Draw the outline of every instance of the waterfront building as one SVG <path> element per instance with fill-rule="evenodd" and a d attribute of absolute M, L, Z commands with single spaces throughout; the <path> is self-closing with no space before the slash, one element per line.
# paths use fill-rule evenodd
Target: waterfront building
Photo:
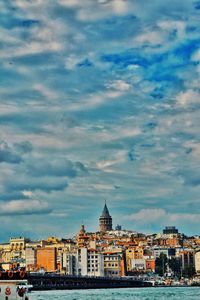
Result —
<path fill-rule="evenodd" d="M 136 247 L 130 247 L 126 249 L 126 266 L 128 274 L 129 274 L 132 272 L 139 271 L 143 271 L 154 272 L 155 270 L 155 260 L 153 254 L 154 253 L 150 250 L 146 250 L 139 246 L 134 246 Z"/>
<path fill-rule="evenodd" d="M 189 268 L 194 267 L 195 263 L 195 258 L 194 256 L 195 254 L 193 249 L 186 249 L 179 251 L 177 254 L 180 260 L 181 269 L 183 270 Z"/>
<path fill-rule="evenodd" d="M 5 244 L 0 244 L 0 259 L 1 267 L 5 270 L 9 270 L 10 265 L 11 253 L 10 248 L 10 244 L 8 243 L 3 243 Z"/>
<path fill-rule="evenodd" d="M 132 270 L 137 271 L 142 271 L 146 270 L 146 263 L 145 259 L 133 259 L 131 260 L 132 264 Z"/>
<path fill-rule="evenodd" d="M 145 259 L 146 265 L 146 271 L 149 272 L 155 272 L 155 259 L 151 258 L 153 259 L 150 258 L 146 258 L 148 259 Z"/>
<path fill-rule="evenodd" d="M 77 270 L 76 265 L 76 255 L 75 253 L 63 252 L 61 255 L 61 263 L 60 261 L 61 269 L 61 273 L 63 273 L 67 275 L 76 275 Z"/>
<path fill-rule="evenodd" d="M 200 248 L 195 254 L 195 270 L 198 275 L 200 275 Z"/>
<path fill-rule="evenodd" d="M 104 261 L 103 254 L 97 252 L 97 250 L 95 249 L 79 248 L 77 251 L 76 260 L 77 266 L 77 275 L 88 276 L 104 276 Z"/>
<path fill-rule="evenodd" d="M 36 249 L 34 248 L 26 248 L 25 252 L 26 268 L 27 271 L 35 271 L 36 267 Z"/>
<path fill-rule="evenodd" d="M 125 253 L 126 255 L 126 268 L 127 272 L 133 271 L 132 270 L 132 259 L 134 259 L 134 248 L 128 248 Z"/>
<path fill-rule="evenodd" d="M 53 237 L 49 237 L 46 242 L 47 244 L 42 248 L 51 249 L 56 249 L 56 269 L 60 270 L 62 269 L 61 262 L 61 256 L 63 252 L 65 252 L 74 251 L 72 250 L 76 247 L 76 243 L 70 239 L 61 239 Z"/>
<path fill-rule="evenodd" d="M 4 270 L 15 269 L 17 269 L 21 267 L 25 267 L 25 245 L 27 241 L 30 241 L 28 239 L 21 237 L 17 238 L 10 238 L 10 242 L 9 243 L 1 244 L 0 247 L 0 257 L 1 265 Z"/>
<path fill-rule="evenodd" d="M 37 256 L 37 267 L 38 269 L 42 269 L 47 272 L 55 272 L 57 269 L 57 257 L 56 248 L 40 248 L 42 249 L 37 249 L 36 258 Z"/>
<path fill-rule="evenodd" d="M 25 247 L 26 243 L 30 241 L 29 239 L 22 237 L 18 237 L 20 238 L 10 238 L 10 243 L 11 251 L 20 251 L 25 250 Z"/>
<path fill-rule="evenodd" d="M 126 267 L 128 272 L 133 271 L 133 270 L 138 268 L 136 266 L 137 264 L 139 265 L 143 264 L 142 270 L 143 269 L 145 269 L 145 261 L 143 261 L 143 256 L 144 252 L 143 248 L 138 246 L 134 246 L 136 247 L 131 247 L 127 248 L 125 254 L 126 252 Z M 141 263 L 142 260 L 143 262 Z"/>
<path fill-rule="evenodd" d="M 105 202 L 104 208 L 101 215 L 99 219 L 99 231 L 103 233 L 107 231 L 113 230 L 112 229 L 112 218 L 109 213 L 109 211 Z"/>
<path fill-rule="evenodd" d="M 123 253 L 114 252 L 108 251 L 110 252 L 104 252 L 104 270 L 105 276 L 112 277 L 124 276 L 125 274 L 125 269 L 124 264 Z"/>
<path fill-rule="evenodd" d="M 30 241 L 29 239 L 22 237 L 18 237 L 20 238 L 10 238 L 10 269 L 17 269 L 23 267 L 25 267 L 25 253 L 26 243 Z"/>

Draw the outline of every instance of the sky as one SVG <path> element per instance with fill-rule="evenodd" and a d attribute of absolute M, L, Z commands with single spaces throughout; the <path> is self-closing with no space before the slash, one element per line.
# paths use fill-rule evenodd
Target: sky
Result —
<path fill-rule="evenodd" d="M 0 241 L 7 241 L 10 237 L 23 236 L 35 239 L 51 236 L 64 237 L 71 237 L 78 232 L 82 221 L 88 231 L 98 231 L 98 220 L 106 200 L 115 227 L 118 223 L 125 229 L 134 230 L 145 233 L 161 232 L 166 225 L 174 225 L 187 235 L 200 234 L 199 222 L 200 218 L 200 31 L 199 23 L 200 15 L 200 1 L 186 0 L 44 0 L 0 0 L 0 7 L 0 221 L 3 226 L 0 236 Z"/>

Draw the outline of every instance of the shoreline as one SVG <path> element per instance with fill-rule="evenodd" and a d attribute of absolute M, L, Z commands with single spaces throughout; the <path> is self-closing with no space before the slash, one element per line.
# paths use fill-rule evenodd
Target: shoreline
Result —
<path fill-rule="evenodd" d="M 187 285 L 183 286 L 166 286 L 162 285 L 164 286 L 157 286 L 139 287 L 88 287 L 82 288 L 84 287 L 77 288 L 79 287 L 73 288 L 56 288 L 42 289 L 44 288 L 38 289 L 31 289 L 31 292 L 44 291 L 62 291 L 66 290 L 70 291 L 74 290 L 78 291 L 79 290 L 111 290 L 124 289 L 122 290 L 129 289 L 140 289 L 138 290 L 147 289 L 153 289 L 170 288 L 196 288 L 200 287 L 200 286 L 191 286 Z"/>

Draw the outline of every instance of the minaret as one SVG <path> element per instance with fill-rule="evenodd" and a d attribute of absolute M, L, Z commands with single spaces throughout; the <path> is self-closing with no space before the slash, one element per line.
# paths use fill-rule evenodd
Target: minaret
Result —
<path fill-rule="evenodd" d="M 105 202 L 104 208 L 102 212 L 102 214 L 99 219 L 99 230 L 100 232 L 104 232 L 112 230 L 112 218 L 109 213 L 109 211 Z"/>
<path fill-rule="evenodd" d="M 79 232 L 77 236 L 77 242 L 79 247 L 83 247 L 85 244 L 85 238 L 86 232 L 84 224 L 81 224 L 81 227 Z"/>

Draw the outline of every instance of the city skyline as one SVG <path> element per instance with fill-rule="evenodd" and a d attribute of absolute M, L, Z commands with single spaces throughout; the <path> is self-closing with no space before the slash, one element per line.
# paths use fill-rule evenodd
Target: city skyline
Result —
<path fill-rule="evenodd" d="M 83 236 L 87 237 L 87 233 L 88 234 L 95 237 L 97 233 L 97 235 L 101 236 L 102 240 L 106 236 L 112 235 L 120 237 L 126 236 L 131 237 L 131 235 L 137 237 L 137 236 L 142 238 L 145 237 L 159 237 L 163 236 L 166 238 L 171 235 L 172 240 L 175 235 L 187 239 L 193 238 L 198 240 L 200 235 L 198 233 L 190 236 L 185 235 L 185 233 L 178 230 L 180 229 L 172 225 L 167 225 L 159 230 L 155 232 L 148 232 L 148 233 L 140 231 L 136 231 L 129 228 L 123 228 L 118 222 L 112 226 L 112 217 L 110 213 L 106 203 L 105 202 L 102 212 L 99 217 L 96 221 L 96 230 L 92 231 L 88 230 L 87 223 L 83 222 L 83 221 L 79 224 L 79 228 L 77 232 L 75 232 L 73 236 L 66 235 L 62 236 L 57 233 L 53 236 L 54 235 L 49 235 L 38 236 L 35 241 L 45 241 L 43 240 L 56 241 L 68 240 L 75 241 L 78 236 Z M 12 240 L 16 240 L 21 239 L 29 241 L 34 241 L 32 236 L 23 236 L 20 234 L 17 236 L 7 236 L 5 240 L 0 240 L 0 241 L 4 243 Z"/>
<path fill-rule="evenodd" d="M 70 0 L 42 1 L 9 0 L 0 2 L 0 21 L 2 44 L 0 51 L 1 64 L 0 75 L 0 218 L 4 228 L 0 239 L 5 240 L 7 236 L 30 236 L 35 239 L 44 236 L 72 236 L 77 233 L 83 219 L 88 231 L 96 231 L 98 227 L 98 220 L 106 198 L 113 221 L 113 227 L 119 223 L 123 228 L 146 233 L 158 232 L 167 225 L 174 225 L 187 235 L 199 234 L 198 227 L 200 216 L 200 143 L 199 124 L 200 94 L 199 83 L 200 41 L 199 22 L 200 2 L 188 0 L 161 1 L 129 0 Z"/>
<path fill-rule="evenodd" d="M 193 238 L 198 240 L 200 235 L 198 233 L 190 236 L 185 235 L 185 233 L 178 230 L 180 229 L 172 225 L 167 225 L 159 230 L 155 232 L 147 232 L 137 231 L 130 228 L 124 228 L 118 222 L 112 226 L 112 217 L 110 213 L 106 203 L 105 203 L 102 211 L 99 215 L 99 217 L 96 221 L 96 230 L 92 231 L 87 229 L 87 223 L 82 221 L 79 225 L 78 231 L 72 236 L 68 235 L 62 236 L 57 233 L 53 236 L 54 235 L 49 235 L 38 236 L 35 241 L 41 241 L 48 240 L 57 241 L 68 240 L 75 241 L 78 236 L 82 235 L 87 237 L 87 233 L 92 236 L 97 234 L 103 238 L 105 236 L 112 236 L 112 234 L 119 237 L 128 236 L 130 237 L 132 235 L 136 237 L 151 237 L 149 236 L 156 237 L 164 236 L 166 237 L 171 235 L 172 240 L 174 236 L 178 236 L 187 239 Z M 5 240 L 0 240 L 0 241 L 4 243 L 13 240 L 23 239 L 29 241 L 34 241 L 33 236 L 22 236 L 19 232 L 18 236 L 7 236 Z M 103 226 L 102 228 L 102 224 L 104 224 Z"/>

